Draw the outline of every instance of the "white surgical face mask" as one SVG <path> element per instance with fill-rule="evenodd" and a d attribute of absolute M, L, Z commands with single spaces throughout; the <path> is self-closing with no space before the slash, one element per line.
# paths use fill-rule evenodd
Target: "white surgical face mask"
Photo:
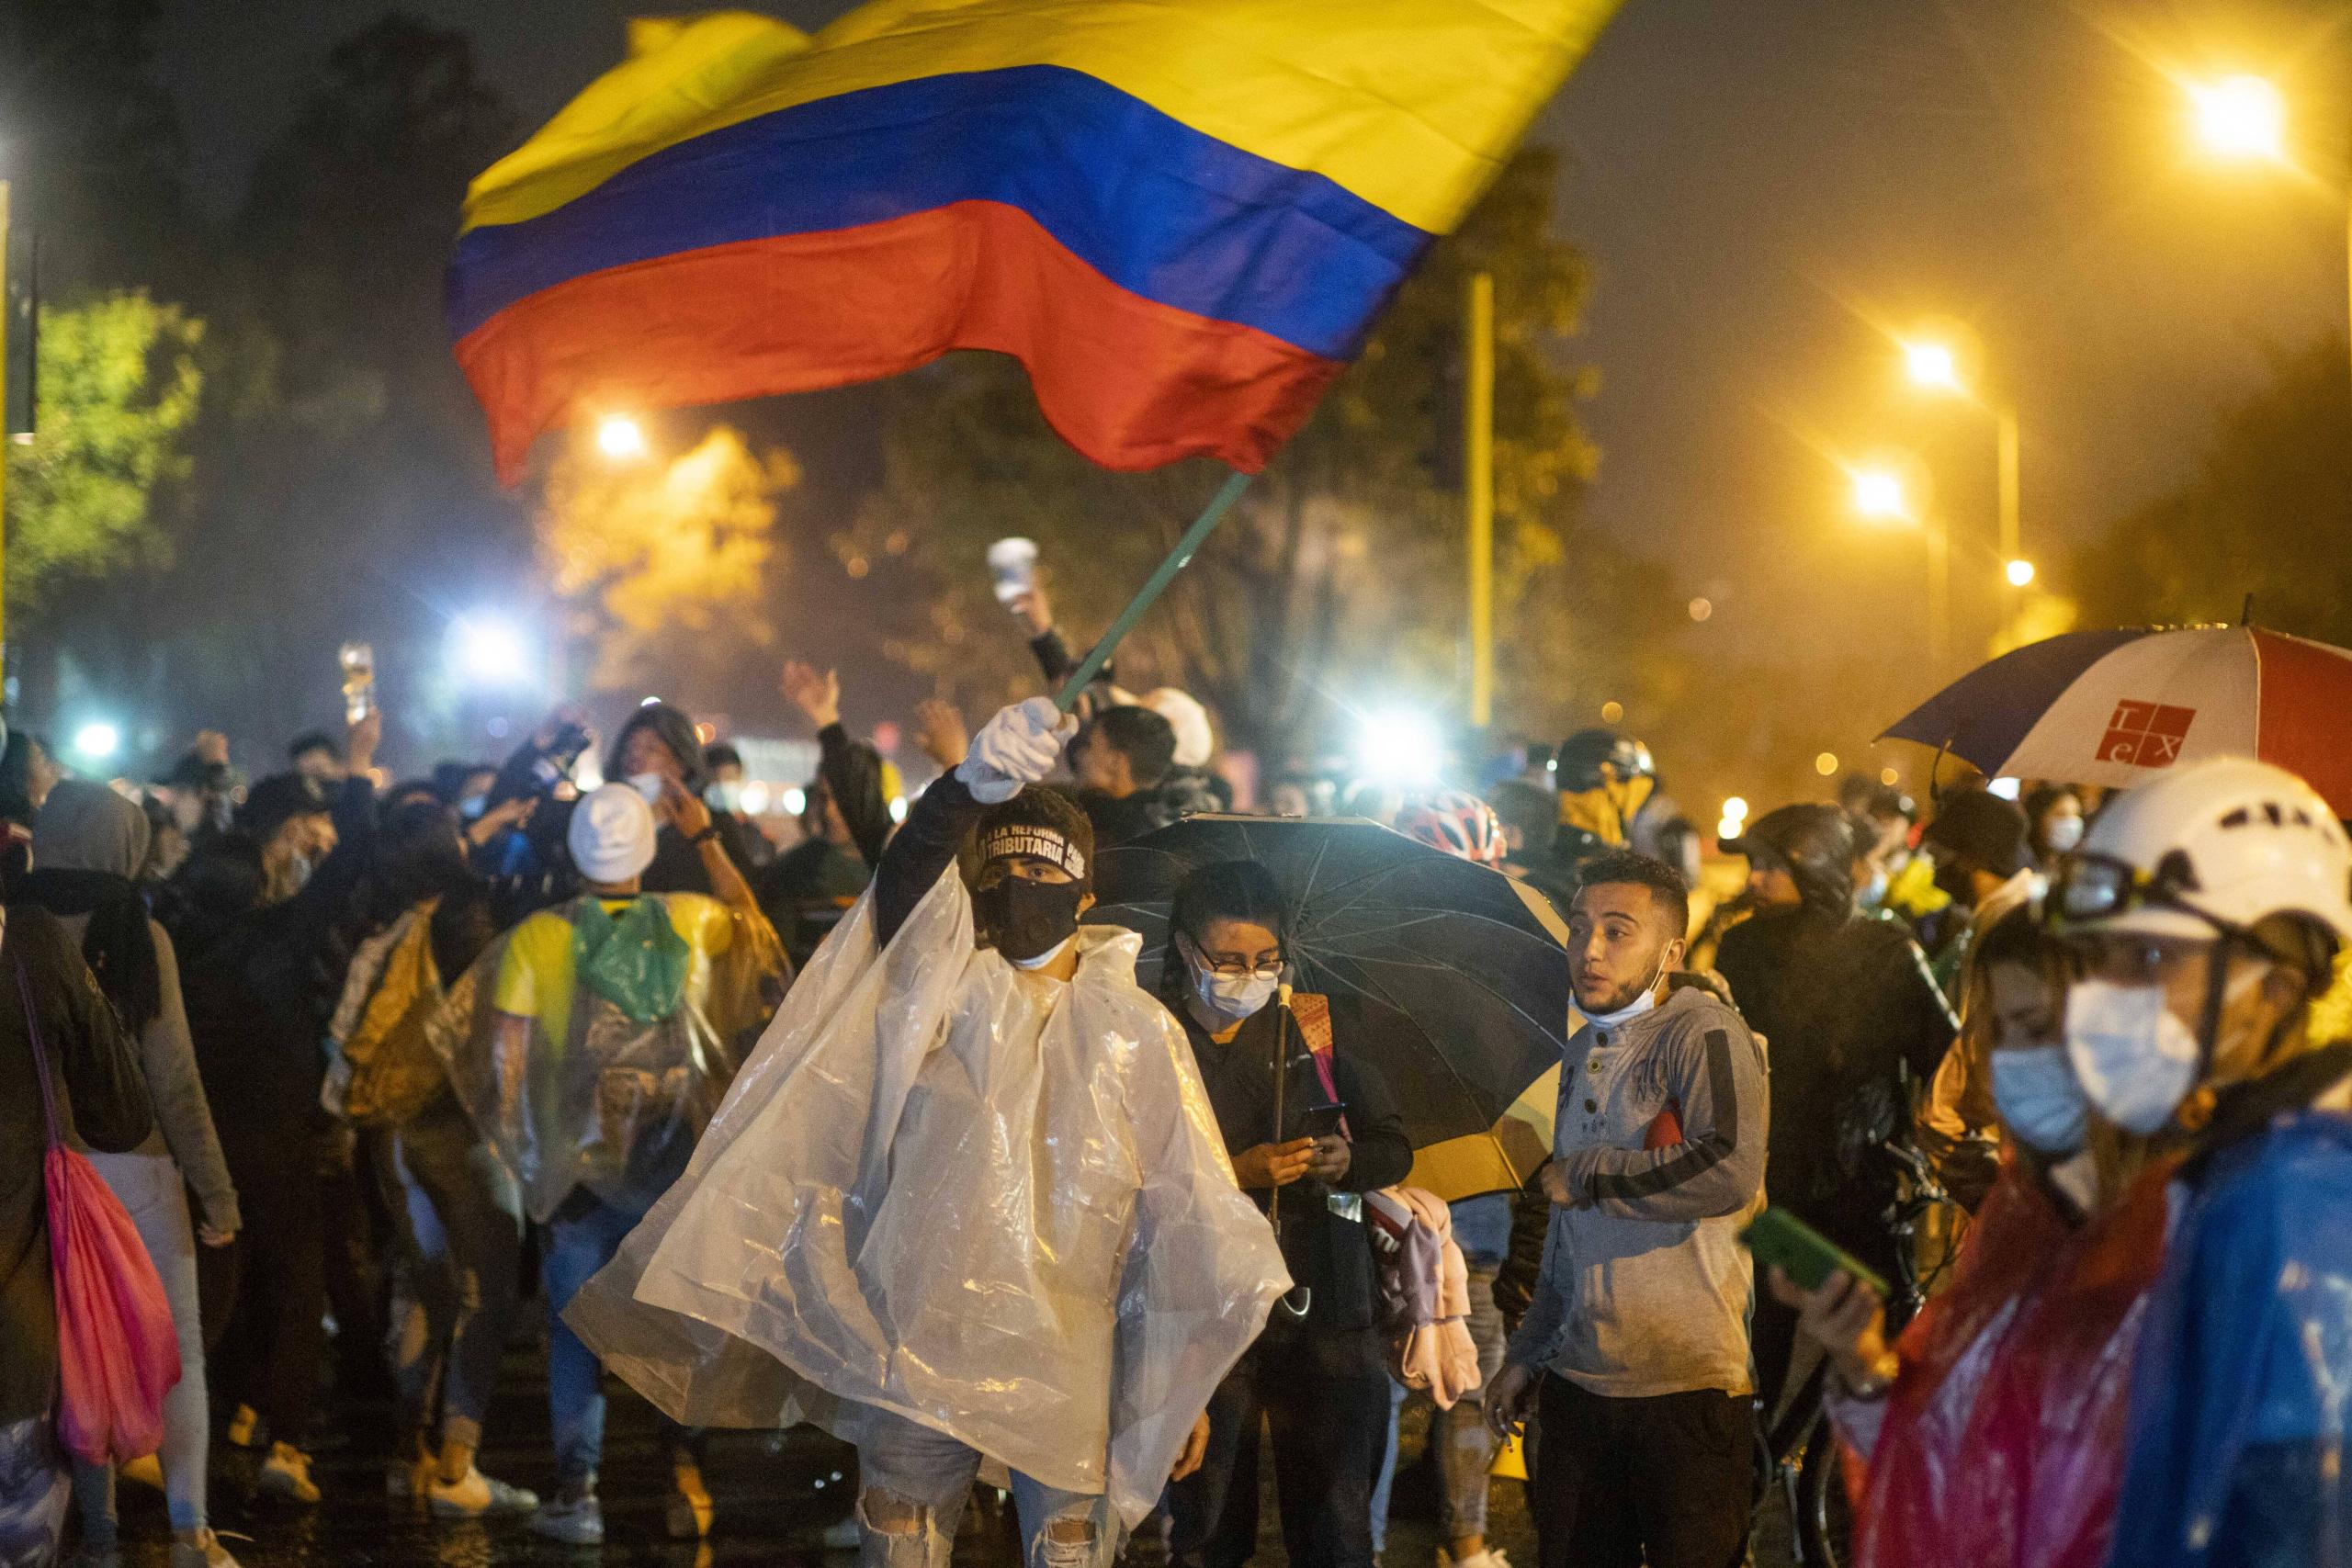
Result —
<path fill-rule="evenodd" d="M 2095 977 L 2075 982 L 2067 992 L 2064 1023 L 2068 1060 L 2088 1102 L 2114 1125 L 2143 1137 L 2163 1128 L 2194 1086 L 2201 1055 L 2195 1035 L 2168 1010 L 2163 987 L 2151 985 L 2122 985 Z"/>
<path fill-rule="evenodd" d="M 1662 954 L 1659 964 L 1651 979 L 1643 988 L 1634 999 L 1624 1007 L 1609 1013 L 1586 1013 L 1587 1020 L 1600 1030 L 1611 1030 L 1654 1009 L 1657 1004 L 1656 992 L 1658 983 L 1664 976 L 1672 960 L 1670 953 Z"/>
<path fill-rule="evenodd" d="M 1279 975 L 1225 975 L 1195 968 L 1194 979 L 1196 994 L 1203 1005 L 1222 1018 L 1238 1021 L 1255 1015 L 1275 996 L 1280 983 Z"/>
<path fill-rule="evenodd" d="M 2066 816 L 2052 819 L 2045 828 L 2043 837 L 2050 849 L 2056 853 L 2066 853 L 2077 847 L 2085 834 L 2085 821 L 2081 817 Z"/>
<path fill-rule="evenodd" d="M 706 804 L 715 810 L 723 810 L 732 813 L 740 810 L 744 785 L 739 781 L 715 781 L 705 790 Z"/>
<path fill-rule="evenodd" d="M 650 805 L 658 804 L 663 793 L 664 776 L 659 773 L 647 773 L 628 775 L 625 782 L 635 790 Z"/>
<path fill-rule="evenodd" d="M 1035 971 L 1052 964 L 1078 940 L 1075 933 L 1046 952 L 1026 959 L 1008 959 L 1016 968 L 1025 971 Z"/>
<path fill-rule="evenodd" d="M 2061 1044 L 2041 1044 L 1994 1050 L 1989 1056 L 1993 1098 L 2004 1124 L 2024 1145 L 2046 1156 L 2065 1156 L 2076 1152 L 2085 1145 L 2088 1102 Z"/>

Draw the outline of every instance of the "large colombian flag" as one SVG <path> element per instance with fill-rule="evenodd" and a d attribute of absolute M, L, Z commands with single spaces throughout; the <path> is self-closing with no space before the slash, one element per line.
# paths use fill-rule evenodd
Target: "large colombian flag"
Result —
<path fill-rule="evenodd" d="M 1418 257 L 1460 220 L 1614 8 L 1618 0 L 876 0 L 814 36 L 744 12 L 632 25 L 632 55 L 471 186 L 447 289 L 458 358 L 489 416 L 501 479 L 515 479 L 535 435 L 597 404 L 673 406 L 837 386 L 906 370 L 957 348 L 1003 351 L 1024 362 L 1046 415 L 1073 446 L 1103 466 L 1132 470 L 1204 453 L 1255 472 L 1304 421 Z"/>

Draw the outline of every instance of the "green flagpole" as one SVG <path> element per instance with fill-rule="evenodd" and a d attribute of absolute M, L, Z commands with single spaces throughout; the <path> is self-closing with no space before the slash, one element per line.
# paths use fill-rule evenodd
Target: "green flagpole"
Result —
<path fill-rule="evenodd" d="M 1097 677 L 1116 647 L 1186 565 L 1248 486 L 1252 476 L 1239 471 L 1232 473 L 1169 554 L 1088 655 L 1074 671 L 1055 701 L 1064 714 L 1072 711 L 1087 686 Z"/>

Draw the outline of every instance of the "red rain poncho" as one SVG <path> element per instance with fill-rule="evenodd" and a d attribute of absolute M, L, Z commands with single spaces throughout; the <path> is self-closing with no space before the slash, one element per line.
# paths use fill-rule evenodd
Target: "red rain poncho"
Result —
<path fill-rule="evenodd" d="M 1859 1475 L 1854 1561 L 1863 1568 L 2100 1568 L 2108 1558 L 2121 1477 L 2133 1347 L 2165 1248 L 2170 1165 L 2144 1170 L 2120 1201 L 2076 1230 L 2013 1157 L 2005 1166 L 1965 1241 L 1953 1287 L 1932 1301 L 1898 1340 L 1902 1367 L 1866 1461 L 1849 1451 Z"/>

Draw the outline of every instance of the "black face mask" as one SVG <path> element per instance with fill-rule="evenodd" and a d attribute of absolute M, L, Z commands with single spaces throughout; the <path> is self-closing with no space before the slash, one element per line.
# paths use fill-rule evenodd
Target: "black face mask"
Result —
<path fill-rule="evenodd" d="M 1079 905 L 1086 891 L 1083 882 L 1055 884 L 1007 876 L 1001 881 L 973 895 L 974 913 L 981 936 L 1009 961 L 1024 962 L 1047 954 L 1072 936 L 1078 926 Z"/>

